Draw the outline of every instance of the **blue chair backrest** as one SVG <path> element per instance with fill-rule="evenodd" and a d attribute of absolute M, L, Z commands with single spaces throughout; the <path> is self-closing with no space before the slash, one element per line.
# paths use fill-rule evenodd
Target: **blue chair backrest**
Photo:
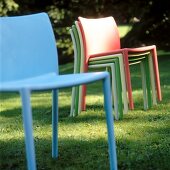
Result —
<path fill-rule="evenodd" d="M 51 24 L 48 15 L 45 13 L 38 13 L 40 14 L 26 15 L 28 16 L 6 17 L 0 17 L 0 82 L 19 80 L 36 76 L 39 76 L 43 74 L 47 74 L 53 72 L 58 73 L 58 57 L 55 39 Z"/>

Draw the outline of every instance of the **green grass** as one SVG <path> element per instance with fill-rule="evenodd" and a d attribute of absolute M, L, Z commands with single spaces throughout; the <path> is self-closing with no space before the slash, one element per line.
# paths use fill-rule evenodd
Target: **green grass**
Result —
<path fill-rule="evenodd" d="M 120 36 L 120 38 L 123 38 L 132 28 L 132 26 L 128 25 L 119 25 L 118 28 Z"/>
<path fill-rule="evenodd" d="M 71 100 L 71 88 L 60 90 L 59 97 L 59 158 L 55 160 L 51 158 L 51 92 L 38 92 L 32 94 L 33 119 L 37 165 L 39 170 L 74 170 L 85 169 L 92 170 L 97 169 L 104 170 L 109 169 L 107 135 L 104 111 L 103 108 L 103 94 L 100 82 L 94 84 L 88 85 L 87 107 L 87 111 L 80 113 L 82 114 L 75 118 L 68 118 Z M 118 161 L 118 167 L 122 170 L 137 170 L 135 169 L 144 170 L 168 170 L 170 166 L 170 95 L 170 74 L 169 70 L 170 64 L 170 53 L 161 52 L 159 54 L 159 62 L 161 85 L 163 96 L 163 101 L 148 111 L 143 111 L 142 94 L 140 77 L 140 72 L 137 66 L 131 67 L 132 76 L 133 94 L 135 102 L 135 111 L 129 111 L 128 115 L 124 115 L 124 119 L 120 121 L 115 121 L 115 128 L 117 149 Z M 0 169 L 5 170 L 19 170 L 26 169 L 24 137 L 22 122 L 21 107 L 20 99 L 18 93 L 0 93 Z M 73 69 L 71 63 L 60 67 L 61 74 L 70 73 Z"/>

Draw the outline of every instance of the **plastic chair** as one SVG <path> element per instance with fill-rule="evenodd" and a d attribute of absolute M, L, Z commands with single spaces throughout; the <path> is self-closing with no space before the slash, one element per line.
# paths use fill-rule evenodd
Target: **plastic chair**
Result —
<path fill-rule="evenodd" d="M 126 93 L 126 89 L 124 73 L 124 72 L 120 74 L 124 76 L 120 76 L 119 65 L 119 61 L 116 61 L 117 59 L 116 57 L 120 57 L 121 60 L 121 54 L 115 56 L 115 60 L 114 62 L 110 63 L 103 63 L 95 65 L 89 65 L 89 68 L 109 68 L 111 69 L 110 74 L 111 72 L 112 82 L 112 95 L 114 100 L 112 101 L 114 102 L 115 116 L 116 120 L 120 119 L 123 117 L 122 102 L 122 96 L 121 91 L 122 91 L 120 87 L 122 86 L 123 91 L 124 93 L 124 97 L 126 100 L 126 105 L 124 101 L 124 106 L 126 106 L 126 108 L 125 110 L 124 108 L 124 113 L 127 113 L 128 109 L 127 98 Z M 83 54 L 81 54 L 84 49 L 82 45 L 81 35 L 78 30 L 76 26 L 73 25 L 71 30 L 70 28 L 70 32 L 73 43 L 74 53 L 74 59 L 75 57 L 74 64 L 74 68 L 80 67 L 80 65 L 83 66 L 83 63 L 79 63 L 83 58 Z M 71 116 L 79 114 L 81 112 L 81 90 L 79 90 L 80 93 L 76 93 L 73 88 L 72 95 L 72 99 L 73 103 L 72 102 L 71 110 L 70 114 Z M 76 114 L 75 114 L 77 106 L 77 102 L 75 108 L 73 113 L 74 104 L 73 104 L 75 100 L 77 101 L 77 97 L 79 98 L 78 108 L 79 108 Z M 112 75 L 116 73 L 116 79 L 117 81 L 112 81 L 115 80 L 115 75 Z M 117 98 L 117 92 L 119 95 Z M 83 68 L 81 68 L 82 71 L 83 73 Z M 75 63 L 78 61 L 79 61 L 77 64 Z M 118 79 L 122 79 L 121 80 L 118 81 Z M 75 23 L 77 23 L 76 21 Z M 78 96 L 79 94 L 80 96 Z M 118 100 L 119 98 L 119 102 Z M 122 80 L 122 83 L 121 81 Z M 120 88 L 117 88 L 118 87 Z M 118 92 L 117 91 L 118 89 Z"/>
<path fill-rule="evenodd" d="M 121 67 L 118 70 L 120 69 L 121 75 L 117 76 L 117 81 L 121 76 L 122 84 L 122 89 L 119 89 L 123 91 L 123 97 L 124 109 L 124 113 L 127 113 L 128 109 L 126 94 L 126 88 L 124 74 L 124 66 L 122 56 L 122 54 L 116 55 L 109 55 L 91 58 L 89 59 L 88 63 L 88 67 L 92 65 L 101 64 L 110 64 L 114 62 L 119 60 L 120 62 L 117 63 L 116 66 Z M 143 81 L 142 82 L 143 91 L 144 89 L 146 92 L 142 94 L 146 95 L 144 97 L 144 111 L 152 106 L 151 100 L 150 81 L 147 81 L 151 79 L 150 78 L 148 79 L 149 73 L 150 75 L 149 71 L 146 72 L 146 68 L 145 66 L 145 70 L 141 69 L 142 72 L 145 72 L 146 76 L 143 73 L 142 76 L 142 80 L 146 79 L 148 80 Z M 86 72 L 87 70 L 87 69 L 85 70 L 83 66 L 84 66 L 84 59 L 85 61 L 84 52 L 84 46 L 81 33 L 78 22 L 74 22 L 76 23 L 76 27 L 78 31 L 80 40 L 81 52 L 81 57 L 82 73 L 83 71 Z M 149 52 L 146 52 L 141 54 L 135 55 L 130 55 L 131 64 L 129 65 L 132 65 L 132 61 L 134 66 L 134 64 L 136 64 L 140 63 L 139 60 L 142 60 L 146 57 Z M 119 118 L 121 119 L 123 118 L 122 105 L 121 95 L 118 90 L 118 96 L 119 102 L 118 100 L 119 106 Z M 85 90 L 85 88 L 84 87 L 84 91 L 80 93 L 80 96 L 84 99 L 79 100 L 81 101 L 79 102 L 82 103 L 82 110 L 85 110 L 85 94 L 81 95 Z M 151 82 L 153 94 L 153 100 L 154 102 L 156 98 L 154 94 L 155 94 L 155 90 L 153 90 L 155 86 L 154 85 L 154 81 Z M 117 85 L 117 87 L 121 87 L 121 83 Z M 155 76 L 151 74 L 151 77 Z M 147 83 L 147 87 L 145 84 L 144 83 Z M 145 87 L 146 87 L 148 88 L 146 90 Z M 131 60 L 134 60 L 134 63 L 133 61 Z M 137 61 L 138 59 L 138 62 L 135 61 Z M 135 56 L 135 60 L 134 58 Z M 118 80 L 117 82 L 119 82 Z M 146 66 L 146 63 L 145 64 Z"/>
<path fill-rule="evenodd" d="M 109 64 L 114 63 L 115 65 L 116 79 L 117 79 L 116 83 L 117 83 L 118 103 L 119 111 L 120 118 L 123 118 L 123 113 L 127 113 L 128 111 L 128 105 L 126 89 L 125 78 L 123 62 L 122 58 L 122 54 L 115 54 L 117 55 L 104 56 L 106 57 L 105 59 L 108 57 L 112 57 L 112 62 L 110 63 L 105 62 L 106 60 L 102 60 L 104 61 L 103 63 L 101 59 L 99 64 Z M 83 67 L 85 67 L 84 62 L 86 59 L 84 53 L 85 51 L 83 43 L 83 39 L 80 28 L 80 24 L 79 22 L 75 22 L 78 33 L 80 39 L 81 55 L 81 72 L 85 72 L 87 70 Z M 90 66 L 91 68 L 95 59 L 96 61 L 96 58 L 92 58 L 92 60 L 89 60 L 89 65 L 92 65 Z M 84 102 L 82 102 L 82 110 L 85 110 L 85 107 L 83 105 Z M 124 106 L 124 112 L 123 109 L 123 104 Z M 84 90 L 83 87 L 84 87 L 83 85 L 82 90 Z M 82 94 L 83 97 L 82 91 L 81 93 L 79 93 Z M 80 99 L 83 100 L 84 98 Z M 98 59 L 100 58 L 99 56 Z"/>
<path fill-rule="evenodd" d="M 118 96 L 119 114 L 121 119 L 123 116 L 123 111 L 122 106 L 123 108 L 122 101 L 124 105 L 124 113 L 127 113 L 128 111 L 128 104 L 126 91 L 125 78 L 124 72 L 123 61 L 121 55 L 123 54 L 117 54 L 115 55 L 111 55 L 112 59 L 112 63 L 115 63 L 115 67 L 117 71 L 116 70 L 117 76 L 117 88 Z M 80 39 L 81 55 L 81 72 L 85 72 L 88 70 L 85 67 L 84 63 L 86 59 L 85 56 L 85 50 L 83 42 L 83 38 L 80 27 L 80 24 L 77 20 L 75 23 L 78 33 Z M 85 89 L 85 85 L 84 87 L 83 85 L 82 90 L 79 91 L 82 93 L 80 93 L 82 97 L 81 98 L 80 102 L 81 104 L 82 110 L 86 110 L 85 106 L 85 99 L 84 95 Z M 106 60 L 101 60 L 99 64 L 103 64 L 108 63 L 104 61 Z M 89 65 L 91 64 L 92 66 L 90 59 L 89 61 Z M 96 58 L 93 58 L 92 60 L 96 60 Z M 121 90 L 124 93 L 122 94 L 121 95 Z M 105 56 L 106 58 L 109 56 Z M 98 60 L 100 57 L 97 58 Z M 121 70 L 120 68 L 121 66 Z M 123 99 L 122 97 L 123 95 Z"/>
<path fill-rule="evenodd" d="M 117 91 L 116 84 L 115 71 L 115 67 L 114 63 L 110 63 L 112 64 L 101 64 L 93 66 L 88 66 L 91 68 L 108 68 L 108 66 L 111 70 L 112 84 L 112 97 L 114 98 L 113 102 L 114 100 L 115 117 L 117 121 L 119 119 L 118 106 Z M 76 73 L 80 72 L 80 58 L 81 58 L 80 51 L 80 44 L 77 30 L 74 24 L 72 27 L 72 29 L 70 29 L 70 33 L 72 38 L 74 51 L 74 73 Z M 79 101 L 80 97 L 79 98 L 80 93 L 79 92 L 79 88 L 75 89 L 73 86 L 72 93 L 72 103 L 71 107 L 70 116 L 74 116 L 79 114 L 81 110 L 81 106 Z M 77 69 L 78 67 L 79 69 Z"/>
<path fill-rule="evenodd" d="M 16 91 L 20 92 L 22 103 L 22 110 L 25 139 L 26 148 L 27 164 L 29 170 L 35 170 L 36 166 L 35 151 L 34 146 L 32 122 L 32 115 L 30 99 L 32 91 L 38 91 L 51 89 L 53 94 L 52 109 L 52 157 L 57 159 L 58 153 L 58 89 L 83 84 L 90 83 L 99 80 L 103 80 L 104 101 L 108 134 L 109 151 L 110 161 L 110 169 L 117 169 L 117 162 L 113 123 L 112 106 L 111 101 L 110 82 L 109 75 L 107 72 L 67 75 L 58 75 L 58 57 L 54 35 L 49 18 L 45 13 L 16 17 L 0 17 L 0 40 L 0 59 L 1 63 L 0 74 L 0 91 L 10 91 L 8 92 Z"/>
<path fill-rule="evenodd" d="M 118 82 L 119 77 L 121 77 L 123 94 L 124 98 L 123 97 L 124 103 L 124 113 L 127 113 L 126 107 L 127 109 L 127 99 L 125 102 L 126 96 L 126 88 L 124 74 L 124 68 L 123 64 L 122 55 L 120 54 L 118 55 L 113 55 L 102 57 L 90 58 L 88 63 L 88 67 L 93 68 L 106 67 L 112 65 L 112 63 L 116 62 L 116 60 L 120 60 L 122 62 L 115 64 L 121 67 L 120 72 L 121 70 L 121 76 L 119 74 L 116 79 L 117 81 L 115 82 Z M 84 59 L 84 54 L 83 55 L 82 51 L 84 52 L 84 48 L 82 44 L 83 44 L 81 34 L 79 30 L 78 23 L 76 20 L 76 27 L 75 29 L 75 26 L 72 26 L 71 33 L 73 44 L 75 56 L 75 60 L 74 64 L 76 69 L 77 65 L 79 65 L 83 66 L 84 63 L 79 64 L 79 61 L 76 65 L 75 63 L 79 60 L 80 61 L 83 61 Z M 150 74 L 148 70 L 147 74 L 142 74 L 142 80 L 147 79 L 148 80 L 142 81 L 143 93 L 145 95 L 144 98 L 144 111 L 152 106 L 151 100 L 150 82 L 150 81 L 147 81 L 151 79 L 150 78 L 148 79 L 149 74 Z M 135 64 L 141 63 L 142 62 L 138 60 L 142 60 L 150 53 L 148 52 L 142 54 L 135 56 L 137 55 L 131 55 L 130 58 L 130 65 Z M 117 114 L 117 110 L 115 107 L 115 115 L 119 115 L 118 117 L 116 116 L 116 119 L 122 119 L 123 117 L 122 103 L 120 91 L 122 90 L 120 89 L 118 93 L 119 95 L 118 97 L 119 99 L 120 100 L 115 103 L 119 103 L 119 113 Z M 75 101 L 77 97 L 77 94 L 73 93 L 72 96 L 73 101 Z M 70 115 L 77 115 L 82 110 L 80 109 L 78 110 L 80 111 L 76 114 L 71 113 Z M 82 100 L 80 100 L 81 98 L 79 97 L 79 109 L 81 107 L 80 104 Z M 72 112 L 73 110 L 73 105 L 72 103 L 71 110 Z M 121 82 L 116 86 L 119 87 L 120 87 Z M 144 72 L 144 71 L 141 66 L 141 71 Z M 155 85 L 154 84 L 153 81 L 151 81 L 151 84 Z M 114 100 L 114 104 L 115 102 L 115 96 L 113 96 Z M 80 91 L 79 95 L 82 96 L 80 90 L 79 93 Z M 77 107 L 77 103 L 75 107 L 76 109 Z M 84 70 L 81 67 L 82 71 Z M 76 31 L 76 29 L 77 28 L 78 31 Z M 147 83 L 147 85 L 145 84 L 143 83 Z M 112 85 L 112 89 L 114 89 L 113 87 Z M 74 34 L 72 33 L 73 31 L 74 33 Z M 78 49 L 80 48 L 81 46 L 81 49 Z M 155 90 L 152 91 L 155 92 Z M 146 88 L 147 86 L 147 90 Z"/>
<path fill-rule="evenodd" d="M 128 58 L 129 60 L 130 55 L 134 54 L 136 55 L 141 54 L 146 52 L 150 52 L 152 58 L 154 69 L 154 74 L 156 83 L 157 93 L 157 97 L 160 102 L 162 99 L 160 84 L 159 74 L 158 63 L 157 59 L 156 46 L 154 45 L 145 47 L 135 48 L 127 48 L 121 49 L 120 44 L 120 39 L 118 31 L 117 26 L 113 18 L 114 17 L 109 17 L 97 19 L 88 19 L 80 17 L 78 19 L 80 22 L 80 27 L 83 38 L 85 49 L 85 55 L 86 61 L 85 59 L 84 63 L 86 71 L 88 67 L 88 63 L 90 58 L 99 57 L 116 54 L 122 54 L 123 56 L 124 64 L 125 68 L 126 82 L 128 93 L 129 105 L 130 109 L 134 109 L 134 105 L 132 95 L 132 91 L 130 75 L 129 63 Z M 83 104 L 85 108 L 85 103 L 83 100 Z M 154 104 L 156 104 L 155 99 L 154 100 Z M 85 89 L 84 87 L 84 92 L 82 93 L 85 93 Z M 85 94 L 82 95 L 85 96 Z"/>

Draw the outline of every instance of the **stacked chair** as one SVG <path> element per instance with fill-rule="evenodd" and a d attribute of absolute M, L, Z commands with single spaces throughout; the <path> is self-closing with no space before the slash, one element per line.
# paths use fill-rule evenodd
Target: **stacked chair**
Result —
<path fill-rule="evenodd" d="M 103 64 L 99 64 L 91 65 L 88 67 L 93 68 L 103 68 L 101 67 L 109 68 L 111 69 L 112 85 L 112 92 L 114 100 L 114 106 L 116 115 L 115 116 L 116 119 L 119 119 L 119 115 L 122 115 L 122 99 L 120 91 L 123 89 L 126 103 L 124 104 L 126 108 L 126 113 L 127 111 L 127 106 L 126 88 L 124 76 L 124 72 L 121 72 L 122 76 L 120 76 L 119 60 L 115 58 L 113 62 L 111 63 Z M 70 29 L 71 36 L 73 41 L 75 54 L 74 56 L 75 60 L 74 64 L 75 74 L 77 70 L 83 72 L 84 68 L 83 64 L 84 56 L 83 52 L 84 50 L 82 44 L 82 39 L 79 27 L 78 26 L 78 22 L 76 22 L 75 25 L 72 26 L 72 29 Z M 71 115 L 77 115 L 81 110 L 81 101 L 82 97 L 81 88 L 78 87 L 74 88 L 73 87 L 72 96 L 72 100 Z M 119 93 L 119 107 L 118 106 L 118 101 L 116 87 L 116 82 L 117 82 L 117 88 L 118 86 L 120 90 L 118 91 Z M 117 55 L 117 57 L 119 57 L 122 63 L 121 63 L 123 66 L 121 55 Z M 124 84 L 123 88 L 121 88 L 121 82 L 125 83 Z M 116 78 L 120 80 L 119 81 L 116 81 L 116 79 Z M 116 71 L 115 68 L 115 62 L 116 64 Z M 118 76 L 116 77 L 115 77 L 115 73 Z M 119 79 L 122 78 L 122 81 Z M 119 111 L 118 112 L 118 107 L 119 109 Z M 75 103 L 75 107 L 72 106 L 74 106 Z M 74 108 L 74 112 L 73 109 L 73 107 Z M 77 89 L 76 91 L 74 90 Z"/>
<path fill-rule="evenodd" d="M 79 69 L 73 71 L 76 72 L 88 72 L 89 67 L 94 69 L 103 67 L 107 69 L 110 73 L 112 81 L 111 85 L 112 89 L 113 103 L 115 114 L 116 119 L 123 119 L 123 113 L 127 113 L 128 109 L 134 109 L 134 104 L 132 94 L 132 89 L 130 71 L 130 66 L 135 64 L 139 64 L 141 68 L 142 82 L 144 105 L 145 110 L 149 108 L 153 105 L 156 105 L 158 101 L 162 100 L 158 65 L 156 47 L 155 45 L 143 47 L 135 48 L 121 48 L 119 34 L 117 26 L 115 21 L 113 17 L 109 17 L 96 19 L 90 19 L 79 17 L 75 23 L 70 30 L 74 48 L 75 67 Z M 85 99 L 86 93 L 86 86 L 84 85 L 72 90 L 72 103 L 70 115 L 73 116 L 78 115 L 81 111 L 86 109 L 86 103 Z M 116 82 L 114 81 L 116 78 Z"/>

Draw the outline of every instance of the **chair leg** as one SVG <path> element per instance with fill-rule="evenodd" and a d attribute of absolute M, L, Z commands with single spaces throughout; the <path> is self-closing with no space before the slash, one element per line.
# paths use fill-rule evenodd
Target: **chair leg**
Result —
<path fill-rule="evenodd" d="M 114 131 L 114 126 L 112 110 L 111 93 L 110 84 L 110 80 L 108 75 L 105 79 L 104 77 L 103 84 L 104 100 L 104 105 L 106 113 L 106 120 L 107 124 L 108 138 L 109 149 L 110 163 L 110 169 L 113 170 L 117 170 L 117 162 L 116 147 Z"/>
<path fill-rule="evenodd" d="M 58 90 L 54 89 L 52 91 L 52 96 L 53 94 L 52 99 L 52 156 L 53 158 L 57 158 L 58 156 Z"/>
<path fill-rule="evenodd" d="M 82 85 L 79 86 L 78 100 L 78 114 L 83 110 L 82 107 L 82 101 L 83 97 L 82 90 Z"/>
<path fill-rule="evenodd" d="M 123 52 L 123 56 L 125 69 L 126 82 L 128 94 L 129 105 L 129 109 L 132 110 L 134 109 L 134 103 L 133 99 L 132 90 L 131 80 L 130 71 L 128 57 L 128 53 L 126 50 Z"/>
<path fill-rule="evenodd" d="M 82 100 L 81 107 L 82 111 L 85 111 L 86 109 L 86 85 L 82 85 Z"/>
<path fill-rule="evenodd" d="M 115 74 L 116 76 L 115 70 L 115 66 L 113 62 L 112 66 L 113 65 L 111 68 L 111 75 L 110 73 L 111 77 L 111 80 L 112 84 L 111 82 L 112 86 L 112 96 L 114 104 L 115 115 L 115 119 L 118 120 L 119 120 L 119 116 L 118 103 L 117 87 L 116 82 L 116 78 Z"/>
<path fill-rule="evenodd" d="M 122 86 L 123 98 L 124 108 L 124 112 L 125 114 L 128 113 L 128 106 L 127 93 L 126 84 L 125 75 L 125 71 L 123 63 L 123 60 L 120 56 L 119 61 L 121 69 L 120 70 L 121 78 Z"/>
<path fill-rule="evenodd" d="M 142 82 L 143 94 L 144 106 L 144 110 L 147 110 L 148 108 L 148 101 L 147 97 L 146 84 L 146 74 L 143 61 L 140 63 L 141 68 L 141 72 Z"/>
<path fill-rule="evenodd" d="M 75 103 L 76 91 L 75 87 L 72 87 L 72 93 L 71 98 L 72 96 L 71 100 L 71 104 L 70 113 L 70 117 L 74 116 L 73 115 L 73 114 L 75 107 Z"/>
<path fill-rule="evenodd" d="M 155 80 L 153 66 L 153 61 L 151 56 L 148 56 L 149 58 L 148 57 L 149 61 L 149 68 L 151 76 L 149 77 L 151 77 L 151 81 L 152 95 L 153 105 L 157 105 L 156 94 Z"/>
<path fill-rule="evenodd" d="M 70 117 L 74 117 L 78 115 L 81 111 L 79 111 L 79 86 L 77 87 L 72 87 L 72 95 L 71 104 L 70 113 Z"/>
<path fill-rule="evenodd" d="M 145 62 L 146 76 L 146 81 L 147 89 L 148 103 L 148 108 L 151 108 L 152 106 L 152 100 L 151 93 L 151 89 L 150 85 L 151 85 L 150 75 L 149 66 L 148 57 L 146 57 Z"/>
<path fill-rule="evenodd" d="M 35 155 L 35 151 L 33 135 L 33 130 L 32 125 L 33 127 L 32 120 L 32 113 L 31 106 L 30 95 L 30 91 L 26 89 L 22 89 L 20 92 L 22 103 L 22 111 L 23 121 L 25 136 L 26 153 L 27 157 L 27 164 L 28 170 L 36 170 L 36 164 Z"/>
<path fill-rule="evenodd" d="M 116 76 L 117 80 L 116 81 L 117 85 L 118 99 L 118 103 L 119 115 L 119 119 L 123 119 L 123 107 L 122 92 L 122 84 L 121 80 L 120 67 L 118 60 L 116 62 Z"/>
<path fill-rule="evenodd" d="M 80 90 L 79 86 L 74 88 L 76 89 L 76 91 L 75 95 L 76 93 L 75 98 L 75 109 L 73 113 L 73 115 L 74 117 L 78 115 L 79 113 L 80 115 L 81 110 L 79 110 L 79 92 L 80 94 L 79 88 Z"/>
<path fill-rule="evenodd" d="M 156 84 L 157 92 L 158 101 L 162 101 L 162 96 L 160 82 L 159 70 L 158 63 L 157 55 L 156 46 L 155 47 L 152 51 L 152 56 L 154 68 L 155 76 L 155 80 Z"/>

